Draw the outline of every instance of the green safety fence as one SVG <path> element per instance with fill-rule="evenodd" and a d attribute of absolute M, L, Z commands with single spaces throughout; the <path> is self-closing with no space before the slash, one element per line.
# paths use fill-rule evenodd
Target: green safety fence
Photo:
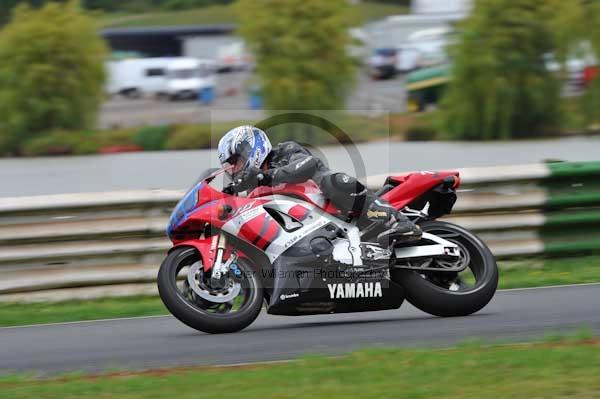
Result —
<path fill-rule="evenodd" d="M 547 190 L 547 200 L 544 209 L 545 221 L 540 230 L 540 236 L 544 245 L 544 253 L 549 255 L 600 251 L 600 162 L 560 162 L 547 164 L 550 174 L 539 183 Z"/>

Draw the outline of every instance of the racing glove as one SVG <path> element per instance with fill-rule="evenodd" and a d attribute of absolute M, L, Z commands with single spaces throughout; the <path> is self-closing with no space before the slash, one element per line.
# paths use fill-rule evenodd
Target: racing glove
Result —
<path fill-rule="evenodd" d="M 259 169 L 255 167 L 249 167 L 243 171 L 242 171 L 235 176 L 233 180 L 232 191 L 237 193 L 253 189 L 257 187 L 261 183 L 265 176 L 263 172 Z"/>

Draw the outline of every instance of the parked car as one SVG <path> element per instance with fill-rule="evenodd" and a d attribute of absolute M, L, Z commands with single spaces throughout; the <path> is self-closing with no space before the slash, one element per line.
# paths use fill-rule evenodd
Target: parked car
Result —
<path fill-rule="evenodd" d="M 379 48 L 374 51 L 373 56 L 369 60 L 370 75 L 375 79 L 385 79 L 394 77 L 396 74 L 396 58 L 397 50 L 393 48 Z"/>

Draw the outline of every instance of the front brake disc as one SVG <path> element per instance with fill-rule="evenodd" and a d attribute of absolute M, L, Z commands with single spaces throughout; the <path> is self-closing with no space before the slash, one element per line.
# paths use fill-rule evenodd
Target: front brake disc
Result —
<path fill-rule="evenodd" d="M 212 292 L 200 286 L 198 278 L 201 278 L 201 270 L 202 266 L 200 262 L 196 262 L 190 266 L 187 277 L 187 281 L 191 289 L 204 300 L 215 303 L 221 303 L 230 302 L 239 295 L 241 288 L 240 283 L 230 280 L 229 287 L 223 292 Z"/>

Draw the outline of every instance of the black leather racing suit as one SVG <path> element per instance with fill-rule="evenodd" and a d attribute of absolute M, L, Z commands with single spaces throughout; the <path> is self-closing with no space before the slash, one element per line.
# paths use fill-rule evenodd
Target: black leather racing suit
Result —
<path fill-rule="evenodd" d="M 283 183 L 300 183 L 311 179 L 317 183 L 325 196 L 339 209 L 344 212 L 353 212 L 359 214 L 359 226 L 364 227 L 374 222 L 386 223 L 401 220 L 405 223 L 410 223 L 404 216 L 400 214 L 388 203 L 378 197 L 355 178 L 344 173 L 334 173 L 319 159 L 313 156 L 307 149 L 295 142 L 289 141 L 278 144 L 271 152 L 265 162 L 267 170 L 263 173 L 266 177 L 258 184 L 272 186 Z"/>

